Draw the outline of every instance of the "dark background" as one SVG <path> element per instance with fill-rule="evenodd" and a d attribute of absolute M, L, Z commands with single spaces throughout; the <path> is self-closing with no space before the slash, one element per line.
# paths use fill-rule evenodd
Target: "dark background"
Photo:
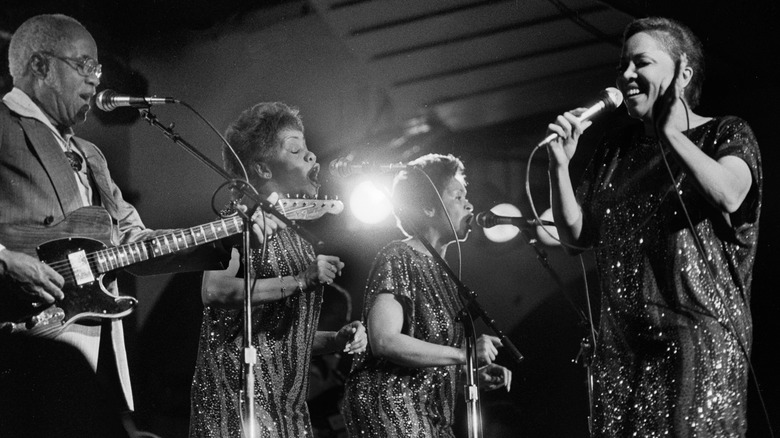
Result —
<path fill-rule="evenodd" d="M 221 130 L 244 108 L 260 100 L 283 100 L 302 108 L 310 148 L 317 152 L 323 165 L 346 151 L 377 155 L 394 162 L 428 152 L 452 152 L 465 160 L 470 183 L 468 196 L 479 212 L 499 202 L 515 202 L 528 217 L 531 203 L 523 188 L 527 176 L 537 211 L 547 209 L 545 156 L 534 156 L 529 175 L 525 171 L 532 145 L 544 136 L 545 126 L 559 112 L 584 103 L 575 97 L 563 105 L 520 118 L 461 129 L 437 129 L 391 153 L 377 145 L 397 137 L 404 121 L 386 115 L 383 105 L 393 105 L 392 93 L 383 94 L 384 84 L 364 79 L 362 65 L 322 23 L 312 3 L 296 1 L 134 1 L 11 1 L 5 1 L 0 14 L 2 51 L 15 27 L 36 13 L 62 12 L 80 19 L 96 38 L 105 70 L 102 87 L 133 95 L 173 94 L 192 103 Z M 586 331 L 569 300 L 581 309 L 586 308 L 585 287 L 578 260 L 563 255 L 558 248 L 543 247 L 565 288 L 562 292 L 536 259 L 536 252 L 520 237 L 502 245 L 490 243 L 477 228 L 463 248 L 463 281 L 478 292 L 486 309 L 526 357 L 522 364 L 510 364 L 505 354 L 499 360 L 514 370 L 513 393 L 490 393 L 483 398 L 485 436 L 552 437 L 587 436 L 587 398 L 584 366 L 573 362 Z M 662 15 L 683 20 L 702 38 L 707 51 L 708 69 L 700 115 L 736 114 L 748 121 L 756 133 L 762 150 L 765 176 L 759 252 L 756 264 L 752 302 L 755 336 L 749 406 L 749 437 L 770 437 L 765 412 L 776 425 L 780 404 L 780 384 L 775 363 L 780 305 L 775 283 L 778 208 L 777 177 L 771 169 L 777 159 L 775 130 L 778 118 L 778 5 L 772 1 L 735 2 L 623 1 L 597 2 L 632 16 Z M 122 276 L 123 293 L 136 295 L 143 302 L 137 313 L 125 321 L 136 399 L 136 422 L 140 428 L 167 438 L 185 436 L 189 412 L 189 391 L 200 323 L 199 274 L 143 279 Z M 191 226 L 211 220 L 210 197 L 219 180 L 128 110 L 106 114 L 95 110 L 80 133 L 98 143 L 108 156 L 114 176 L 151 228 Z M 353 317 L 360 317 L 363 284 L 374 253 L 388 241 L 401 236 L 389 221 L 378 228 L 363 227 L 346 213 L 307 224 L 348 266 L 339 282 L 351 295 Z M 212 134 L 197 122 L 186 121 L 186 112 L 162 107 L 159 112 L 165 122 L 176 121 L 179 132 L 219 161 Z M 580 169 L 603 129 L 626 120 L 622 109 L 599 120 L 584 139 L 576 168 Z M 261 35 L 263 52 L 257 59 L 230 58 L 233 46 L 239 55 L 243 41 Z M 333 178 L 323 170 L 323 192 L 345 195 L 355 180 Z M 608 73 L 599 84 L 572 83 L 560 94 L 577 96 L 613 82 Z M 590 258 L 585 257 L 593 308 L 598 314 L 598 289 Z M 332 416 L 335 402 L 311 408 L 316 419 Z M 333 291 L 328 291 L 334 306 L 346 306 Z M 10 77 L 2 75 L 2 91 L 10 89 Z M 452 266 L 457 266 L 454 247 L 448 253 Z M 357 0 L 340 6 L 371 3 Z M 327 93 L 340 89 L 338 97 Z"/>

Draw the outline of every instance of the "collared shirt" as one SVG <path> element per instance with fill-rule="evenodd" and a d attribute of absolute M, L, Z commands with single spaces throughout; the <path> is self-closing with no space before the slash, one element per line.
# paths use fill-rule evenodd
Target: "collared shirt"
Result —
<path fill-rule="evenodd" d="M 3 101 L 8 107 L 11 110 L 23 117 L 31 118 L 39 121 L 49 128 L 57 142 L 61 146 L 63 153 L 70 151 L 79 155 L 82 159 L 81 171 L 74 171 L 74 174 L 84 206 L 92 205 L 92 189 L 89 181 L 87 165 L 83 155 L 77 147 L 73 147 L 76 142 L 72 142 L 73 132 L 72 128 L 68 128 L 66 132 L 62 135 L 56 128 L 38 105 L 24 92 L 20 89 L 15 87 L 3 97 Z"/>

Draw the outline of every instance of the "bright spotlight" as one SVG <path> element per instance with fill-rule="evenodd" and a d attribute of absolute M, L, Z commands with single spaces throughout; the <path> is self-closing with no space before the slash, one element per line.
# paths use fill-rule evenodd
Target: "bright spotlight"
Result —
<path fill-rule="evenodd" d="M 492 227 L 483 229 L 485 236 L 490 240 L 494 242 L 501 243 L 506 242 L 514 238 L 519 233 L 519 229 L 513 225 L 497 225 Z M 503 203 L 497 205 L 490 209 L 495 214 L 499 216 L 514 217 L 521 217 L 522 215 L 519 209 L 514 205 L 507 203 Z"/>
<path fill-rule="evenodd" d="M 548 246 L 560 246 L 558 230 L 554 225 L 536 226 L 536 233 L 539 241 Z M 540 216 L 541 221 L 553 221 L 552 209 L 547 209 Z"/>
<path fill-rule="evenodd" d="M 392 212 L 392 207 L 384 192 L 378 189 L 369 179 L 358 184 L 352 192 L 350 196 L 350 208 L 354 216 L 360 221 L 367 224 L 376 224 L 385 220 Z"/>

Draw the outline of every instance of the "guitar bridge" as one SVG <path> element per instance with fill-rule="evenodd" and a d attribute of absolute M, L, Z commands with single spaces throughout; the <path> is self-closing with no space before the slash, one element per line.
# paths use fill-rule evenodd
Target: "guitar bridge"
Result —
<path fill-rule="evenodd" d="M 38 326 L 47 326 L 52 325 L 54 326 L 62 324 L 65 318 L 65 311 L 61 308 L 54 306 L 46 309 L 40 313 L 31 317 L 26 324 L 26 329 L 31 329 Z"/>

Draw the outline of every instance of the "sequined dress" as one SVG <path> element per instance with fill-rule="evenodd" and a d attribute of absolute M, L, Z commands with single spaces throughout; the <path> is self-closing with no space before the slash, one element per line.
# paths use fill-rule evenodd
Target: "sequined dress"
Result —
<path fill-rule="evenodd" d="M 373 357 L 369 346 L 366 352 L 357 355 L 347 382 L 343 412 L 350 437 L 454 437 L 452 427 L 459 369 L 458 365 L 420 368 L 407 368 Z M 392 293 L 402 305 L 404 314 L 403 333 L 430 343 L 460 347 L 463 341 L 463 327 L 453 319 L 462 306 L 454 284 L 432 258 L 417 251 L 405 243 L 397 241 L 386 246 L 376 257 L 367 284 L 363 314 L 364 320 L 377 296 L 382 293 Z"/>
<path fill-rule="evenodd" d="M 285 299 L 253 307 L 253 344 L 257 350 L 255 370 L 255 404 L 260 437 L 312 437 L 312 432 L 306 400 L 309 383 L 309 369 L 312 350 L 322 299 L 322 287 L 289 296 Z M 191 394 L 191 412 L 190 437 L 242 437 L 240 424 L 243 350 L 243 311 L 206 306 L 203 315 L 198 356 Z M 280 231 L 269 243 L 268 255 L 262 265 L 259 260 L 259 250 L 253 250 L 252 269 L 262 278 L 292 275 L 305 269 L 316 257 L 310 244 L 288 229 Z"/>
<path fill-rule="evenodd" d="M 662 160 L 657 141 L 629 129 L 607 138 L 594 156 L 577 193 L 584 214 L 583 238 L 595 247 L 602 292 L 599 336 L 593 365 L 596 380 L 594 428 L 598 437 L 661 437 L 743 437 L 746 430 L 747 362 L 752 340 L 752 324 L 749 306 L 752 272 L 757 244 L 762 182 L 760 154 L 756 140 L 747 123 L 735 117 L 721 117 L 687 131 L 686 135 L 709 156 L 718 159 L 729 154 L 741 158 L 751 167 L 752 188 L 737 212 L 725 216 L 708 203 L 694 186 L 692 176 L 684 173 L 667 150 L 676 185 L 672 188 L 668 172 Z M 700 255 L 675 189 L 682 198 L 709 260 L 709 271 Z"/>

